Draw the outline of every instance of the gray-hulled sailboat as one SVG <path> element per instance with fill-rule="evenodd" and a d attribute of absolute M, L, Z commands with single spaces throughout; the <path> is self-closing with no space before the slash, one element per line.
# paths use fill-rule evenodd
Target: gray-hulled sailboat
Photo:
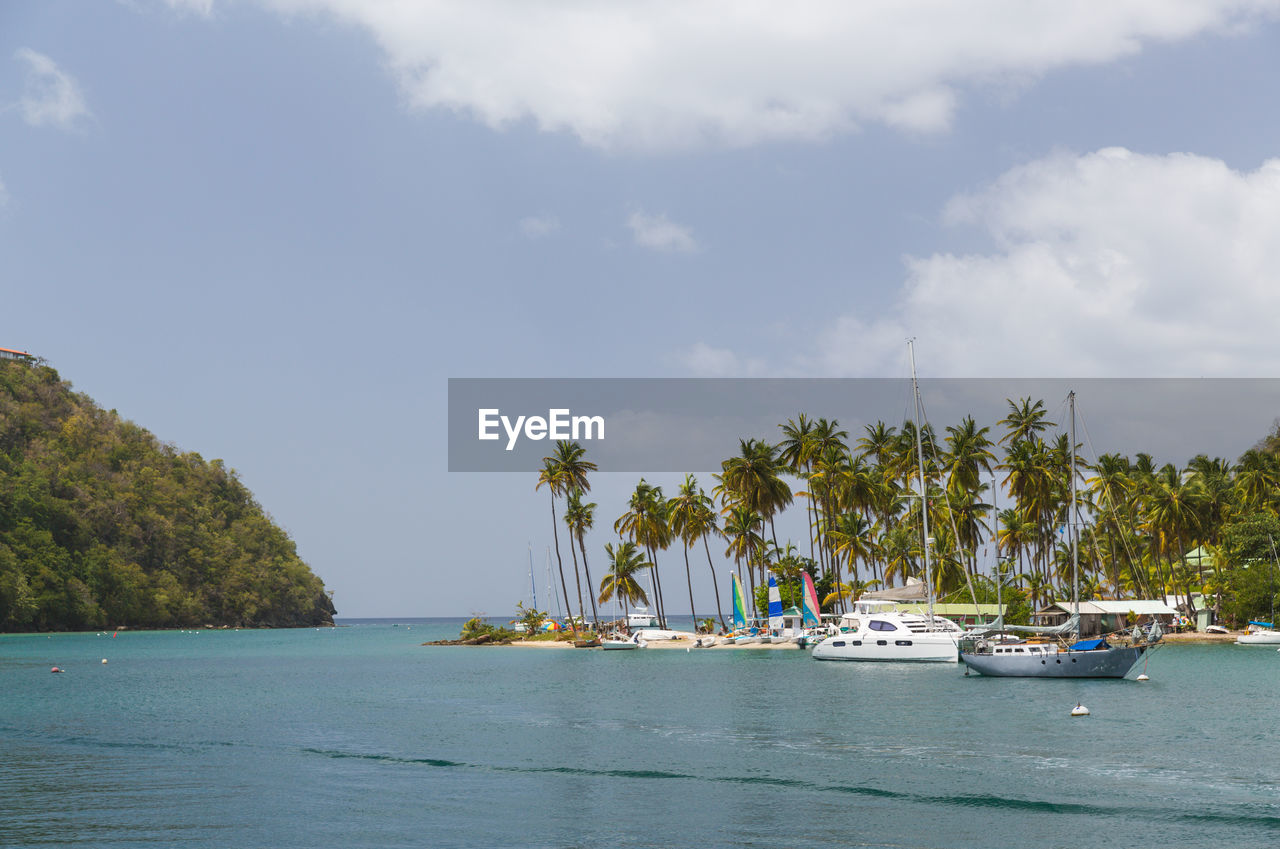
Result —
<path fill-rule="evenodd" d="M 1073 569 L 1072 612 L 1067 622 L 1055 627 L 1004 626 L 1001 632 L 991 631 L 976 633 L 961 640 L 959 646 L 959 658 L 968 668 L 986 676 L 1064 678 L 1124 678 L 1162 637 L 1159 625 L 1154 622 L 1148 632 L 1136 626 L 1132 633 L 1123 638 L 1124 645 L 1112 645 L 1104 638 L 1080 640 L 1078 558 L 1074 520 L 1076 501 L 1075 412 L 1075 395 L 1072 391 L 1068 396 L 1071 417 L 1070 438 L 1070 502 L 1067 521 Z M 1051 638 L 1034 641 L 1012 641 L 996 638 L 1010 631 L 1039 634 Z"/>

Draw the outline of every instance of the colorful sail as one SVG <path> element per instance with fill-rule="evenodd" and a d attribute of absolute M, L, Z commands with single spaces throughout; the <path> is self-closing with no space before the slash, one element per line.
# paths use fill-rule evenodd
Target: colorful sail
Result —
<path fill-rule="evenodd" d="M 779 589 L 777 585 L 776 578 L 773 573 L 769 573 L 768 580 L 768 613 L 770 629 L 779 629 L 784 626 L 783 609 Z"/>
<path fill-rule="evenodd" d="M 806 572 L 801 573 L 803 583 L 802 602 L 803 624 L 807 627 L 820 626 L 820 610 L 815 587 L 811 575 Z"/>
<path fill-rule="evenodd" d="M 746 607 L 741 583 L 736 573 L 731 572 L 732 601 L 733 605 L 733 625 L 735 630 L 741 630 L 745 629 L 747 624 Z"/>

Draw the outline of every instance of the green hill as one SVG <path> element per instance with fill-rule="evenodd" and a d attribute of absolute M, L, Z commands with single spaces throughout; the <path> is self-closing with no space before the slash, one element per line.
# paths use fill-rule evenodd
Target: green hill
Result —
<path fill-rule="evenodd" d="M 231 468 L 159 442 L 151 433 L 71 390 L 54 369 L 38 364 L 0 361 L 0 631 L 65 630 L 128 627 L 158 628 L 215 625 L 286 627 L 331 623 L 334 608 L 322 582 L 297 555 L 293 541 L 272 522 Z"/>

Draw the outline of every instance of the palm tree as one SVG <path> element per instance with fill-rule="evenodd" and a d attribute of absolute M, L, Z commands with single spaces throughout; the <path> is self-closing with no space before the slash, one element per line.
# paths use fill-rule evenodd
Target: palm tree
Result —
<path fill-rule="evenodd" d="M 778 446 L 778 460 L 790 473 L 807 480 L 817 453 L 818 441 L 815 437 L 814 423 L 802 412 L 797 420 L 791 419 L 784 425 L 779 425 L 784 434 L 784 439 Z M 813 529 L 815 505 L 806 491 L 795 494 L 806 498 L 806 512 L 809 522 L 810 558 L 815 557 Z"/>
<path fill-rule="evenodd" d="M 849 453 L 846 442 L 848 435 L 846 431 L 839 429 L 838 421 L 819 418 L 814 428 L 815 458 L 823 470 L 825 486 L 819 488 L 822 528 L 829 528 L 833 522 L 835 514 L 847 488 L 851 469 Z M 820 551 L 824 552 L 827 562 L 834 564 L 834 556 L 829 541 L 824 534 L 820 539 Z M 839 576 L 837 567 L 837 581 Z"/>
<path fill-rule="evenodd" d="M 651 574 L 658 617 L 663 628 L 667 627 L 662 586 L 656 555 L 657 550 L 664 549 L 669 545 L 671 537 L 667 522 L 667 503 L 663 496 L 661 487 L 649 485 L 642 477 L 631 497 L 628 511 L 615 521 L 614 530 L 621 535 L 629 536 L 632 541 L 644 547 L 652 567 Z"/>
<path fill-rule="evenodd" d="M 696 479 L 692 474 L 687 474 L 677 496 L 668 501 L 668 525 L 670 532 L 682 540 L 692 619 L 697 619 L 693 596 L 688 552 L 693 543 L 706 532 L 704 526 L 704 511 L 709 511 L 709 507 L 703 503 L 710 501 L 698 486 Z M 719 600 L 717 596 L 717 606 L 719 609 Z"/>
<path fill-rule="evenodd" d="M 833 527 L 828 530 L 828 535 L 834 554 L 842 558 L 848 567 L 852 580 L 856 582 L 859 578 L 856 561 L 869 559 L 873 545 L 871 539 L 872 527 L 865 517 L 858 513 L 848 512 L 840 515 Z"/>
<path fill-rule="evenodd" d="M 543 457 L 543 465 L 535 491 L 546 484 L 552 497 L 551 503 L 553 526 L 553 536 L 555 543 L 558 570 L 562 589 L 562 596 L 565 600 L 566 607 L 570 607 L 570 620 L 572 621 L 571 609 L 567 592 L 567 586 L 564 575 L 562 559 L 558 543 L 558 524 L 556 520 L 555 499 L 563 484 L 562 470 L 553 457 Z M 574 629 L 576 634 L 576 623 Z"/>
<path fill-rule="evenodd" d="M 584 459 L 585 449 L 577 442 L 561 440 L 556 443 L 556 450 L 553 456 L 543 458 L 543 467 L 535 490 L 547 485 L 552 497 L 553 536 L 555 543 L 557 561 L 564 597 L 568 607 L 567 585 L 564 578 L 562 558 L 558 543 L 558 528 L 555 511 L 555 498 L 576 489 L 586 492 L 591 488 L 586 474 L 597 469 L 596 464 Z M 575 565 L 575 582 L 579 584 L 580 617 L 585 618 L 582 602 L 580 584 L 576 567 L 576 555 L 574 555 Z M 573 629 L 576 635 L 578 629 L 575 622 Z"/>
<path fill-rule="evenodd" d="M 902 578 L 904 585 L 907 577 L 915 577 L 918 570 L 917 558 L 921 556 L 921 536 L 918 529 L 904 523 L 898 523 L 884 535 L 881 544 L 884 560 L 884 581 L 892 587 L 895 579 Z"/>
<path fill-rule="evenodd" d="M 781 479 L 781 469 L 776 459 L 776 448 L 758 439 L 740 440 L 740 455 L 722 462 L 722 473 L 719 477 L 721 490 L 729 500 L 741 503 L 770 522 L 773 540 L 776 546 L 776 532 L 773 528 L 773 518 L 776 513 L 794 500 L 790 487 Z"/>
<path fill-rule="evenodd" d="M 743 504 L 735 504 L 728 508 L 722 535 L 730 542 L 725 554 L 732 557 L 739 568 L 745 562 L 749 579 L 749 591 L 754 598 L 754 568 L 757 563 L 763 561 L 764 540 L 760 533 L 763 528 L 763 523 L 759 515 Z"/>
<path fill-rule="evenodd" d="M 1020 566 L 1024 563 L 1024 555 L 1030 547 L 1037 531 L 1034 523 L 1027 520 L 1021 511 L 1015 508 L 1006 508 L 998 513 L 999 528 L 997 532 L 997 552 L 1002 550 Z"/>
<path fill-rule="evenodd" d="M 861 581 L 854 579 L 847 582 L 834 584 L 833 591 L 825 596 L 821 602 L 821 606 L 825 609 L 847 600 L 856 600 L 872 588 L 881 584 L 878 580 Z"/>
<path fill-rule="evenodd" d="M 866 434 L 858 440 L 858 447 L 863 456 L 874 458 L 875 465 L 882 466 L 887 466 L 894 452 L 897 438 L 896 428 L 887 425 L 882 421 L 878 421 L 873 425 L 866 425 L 864 429 Z"/>
<path fill-rule="evenodd" d="M 944 458 L 948 480 L 949 493 L 953 496 L 961 496 L 966 493 L 977 493 L 981 484 L 981 475 L 984 471 L 989 475 L 992 471 L 992 464 L 996 458 L 990 450 L 993 444 L 987 436 L 990 427 L 978 428 L 973 416 L 966 416 L 959 427 L 951 426 L 946 427 L 948 449 Z"/>
<path fill-rule="evenodd" d="M 1105 454 L 1098 457 L 1095 465 L 1088 467 L 1095 475 L 1085 481 L 1097 517 L 1096 528 L 1101 537 L 1098 544 L 1106 546 L 1108 557 L 1108 580 L 1118 592 L 1120 582 L 1120 548 L 1130 555 L 1123 532 L 1123 527 L 1131 527 L 1135 524 L 1129 516 L 1131 495 L 1136 489 L 1129 475 L 1129 459 L 1119 454 Z"/>
<path fill-rule="evenodd" d="M 1266 512 L 1276 513 L 1277 499 L 1280 494 L 1280 458 L 1273 454 L 1255 449 L 1251 449 L 1241 455 L 1235 478 L 1235 485 L 1240 503 L 1247 513 Z"/>
<path fill-rule="evenodd" d="M 1021 399 L 1017 404 L 1010 399 L 1005 399 L 1009 406 L 1009 414 L 998 423 L 1006 427 L 1007 432 L 1000 440 L 1000 445 L 1008 442 L 1011 448 L 1018 443 L 1033 438 L 1038 438 L 1039 433 L 1047 428 L 1048 424 L 1045 420 L 1046 413 L 1043 402 L 1039 400 L 1032 404 L 1030 397 Z"/>
<path fill-rule="evenodd" d="M 1157 477 L 1157 486 L 1152 490 L 1147 516 L 1147 527 L 1152 533 L 1157 543 L 1157 550 L 1169 559 L 1171 577 L 1173 572 L 1175 556 L 1186 567 L 1185 553 L 1194 540 L 1194 536 L 1199 530 L 1199 513 L 1202 493 L 1194 477 L 1185 482 L 1175 467 L 1168 465 Z M 1166 589 L 1165 579 L 1161 572 L 1162 591 Z"/>
<path fill-rule="evenodd" d="M 571 540 L 576 537 L 581 555 L 592 608 L 594 629 L 599 632 L 599 620 L 594 593 L 589 592 L 593 582 L 590 574 L 584 538 L 593 525 L 595 503 L 582 504 L 583 491 L 576 488 L 569 493 L 564 520 L 570 531 Z"/>
<path fill-rule="evenodd" d="M 1020 574 L 1018 581 L 1026 586 L 1033 608 L 1033 612 L 1040 607 L 1043 601 L 1048 598 L 1051 586 L 1045 577 L 1035 572 Z"/>
<path fill-rule="evenodd" d="M 645 560 L 633 541 L 620 541 L 618 545 L 606 544 L 605 549 L 610 565 L 610 571 L 603 577 L 600 588 L 599 603 L 604 604 L 616 595 L 624 603 L 624 619 L 630 605 L 636 603 L 648 604 L 648 599 L 642 586 L 636 576 L 640 571 L 652 568 L 652 564 Z"/>

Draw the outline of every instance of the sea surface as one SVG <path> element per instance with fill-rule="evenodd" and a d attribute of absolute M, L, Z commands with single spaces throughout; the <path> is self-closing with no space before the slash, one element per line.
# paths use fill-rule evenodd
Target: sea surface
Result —
<path fill-rule="evenodd" d="M 1280 838 L 1280 653 L 1264 647 L 1170 645 L 1150 655 L 1147 682 L 992 679 L 963 675 L 963 666 L 823 663 L 800 651 L 658 650 L 619 652 L 490 647 L 424 647 L 423 641 L 457 636 L 462 620 L 348 620 L 331 629 L 0 635 L 0 846 L 169 847 L 982 847 L 1263 846 Z M 1077 702 L 1092 710 L 1088 718 L 1069 718 Z"/>

